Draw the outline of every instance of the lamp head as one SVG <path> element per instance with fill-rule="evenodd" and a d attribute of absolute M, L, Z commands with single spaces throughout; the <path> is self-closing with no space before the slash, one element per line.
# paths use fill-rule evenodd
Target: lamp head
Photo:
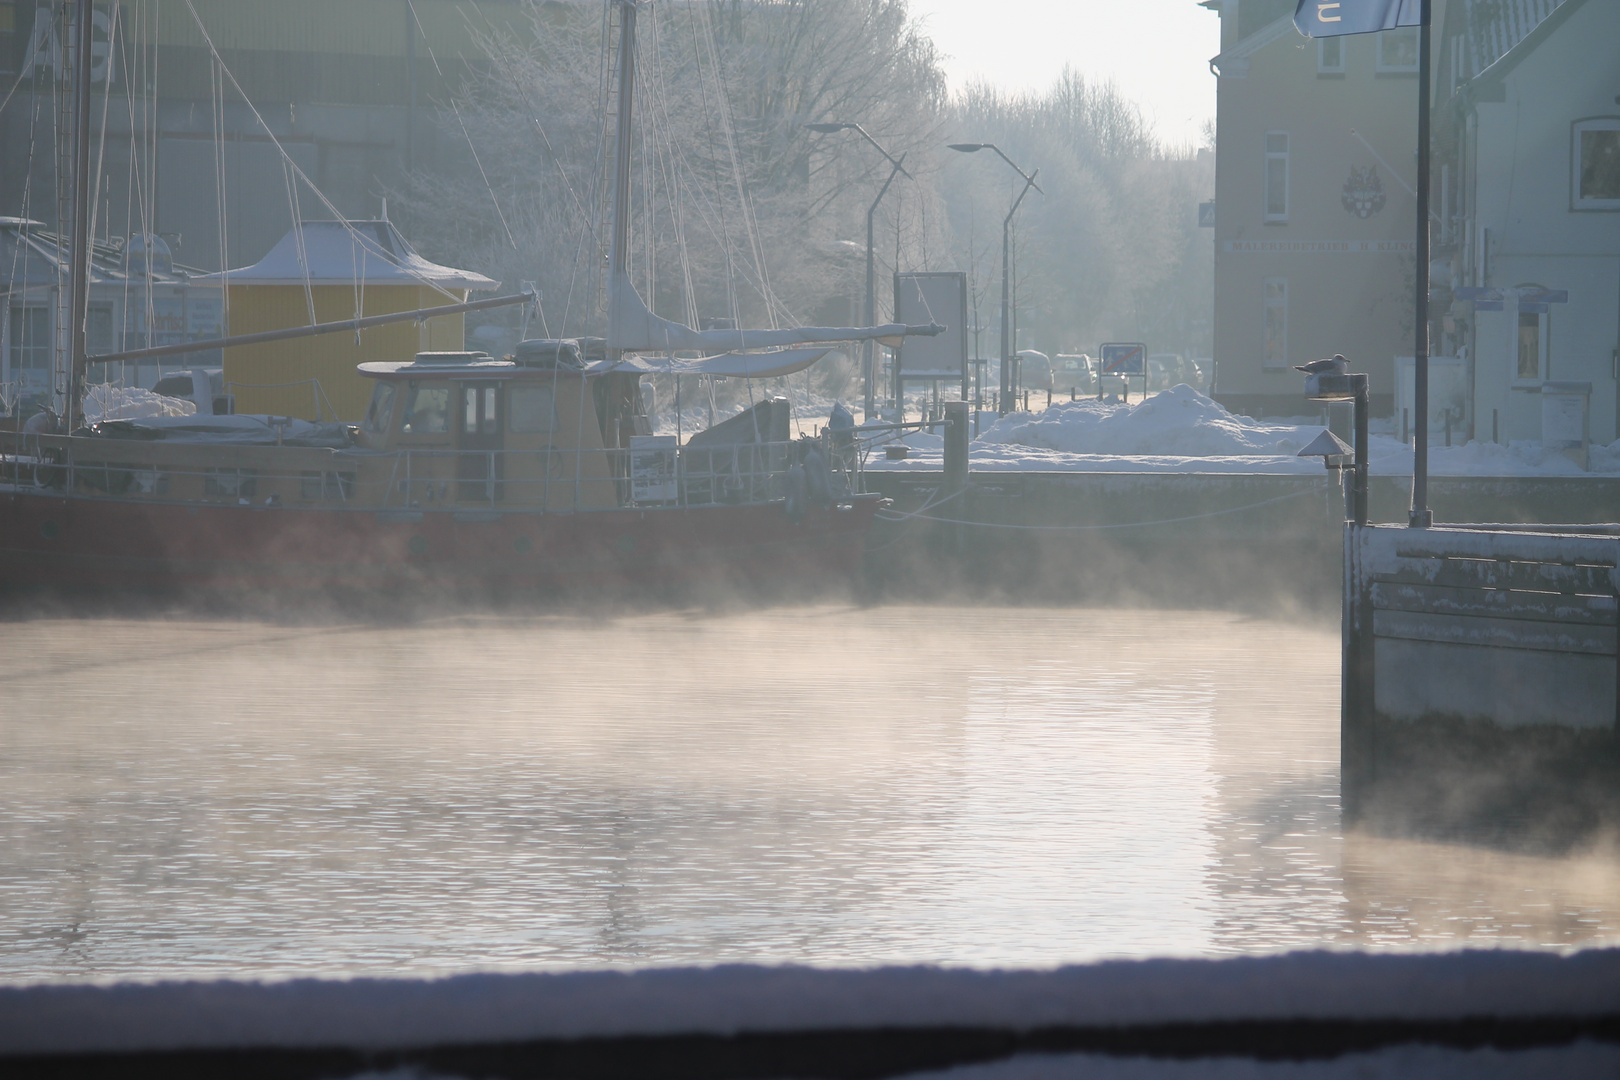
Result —
<path fill-rule="evenodd" d="M 833 133 L 854 128 L 856 125 L 852 123 L 808 123 L 803 125 L 806 129 L 820 133 Z"/>
<path fill-rule="evenodd" d="M 978 151 L 986 148 L 991 144 L 975 143 L 959 143 L 957 144 L 948 144 L 948 148 L 959 152 L 970 153 Z"/>

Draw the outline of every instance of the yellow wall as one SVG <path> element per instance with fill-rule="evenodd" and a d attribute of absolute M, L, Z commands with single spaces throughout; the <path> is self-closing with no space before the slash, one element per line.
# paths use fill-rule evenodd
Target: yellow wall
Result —
<path fill-rule="evenodd" d="M 418 350 L 461 350 L 464 346 L 464 317 L 460 314 L 433 318 L 423 328 L 409 321 L 362 330 L 358 346 L 352 331 L 225 349 L 224 376 L 239 413 L 265 413 L 314 419 L 360 421 L 372 391 L 374 381 L 358 374 L 356 364 L 368 361 L 411 359 Z M 232 336 L 309 325 L 309 306 L 303 286 L 232 285 L 229 290 L 229 325 Z M 422 286 L 371 286 L 364 290 L 364 317 L 461 302 L 466 294 L 456 289 L 454 298 Z M 355 318 L 356 289 L 346 284 L 313 286 L 316 322 L 330 322 Z M 318 382 L 322 395 L 317 418 L 317 398 L 311 380 Z"/>

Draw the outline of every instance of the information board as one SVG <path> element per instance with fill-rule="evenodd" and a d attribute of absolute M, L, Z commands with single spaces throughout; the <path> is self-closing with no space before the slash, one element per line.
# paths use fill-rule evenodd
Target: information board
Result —
<path fill-rule="evenodd" d="M 947 329 L 935 337 L 918 336 L 907 337 L 899 350 L 899 371 L 902 379 L 966 379 L 968 354 L 967 277 L 964 272 L 918 272 L 895 274 L 895 321 L 909 325 L 941 324 Z"/>

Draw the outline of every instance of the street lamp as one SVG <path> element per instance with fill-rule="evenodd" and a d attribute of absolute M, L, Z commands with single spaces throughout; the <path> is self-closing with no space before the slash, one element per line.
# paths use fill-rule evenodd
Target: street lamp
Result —
<path fill-rule="evenodd" d="M 1044 194 L 1036 182 L 1039 170 L 1028 175 L 993 143 L 959 143 L 949 144 L 948 148 L 962 153 L 972 153 L 985 149 L 992 150 L 1025 180 L 1024 186 L 1005 217 L 1003 229 L 1003 263 L 1001 313 L 1001 392 L 998 404 L 998 415 L 1004 415 L 1009 411 L 1008 404 L 1016 389 L 1011 385 L 1013 364 L 1010 313 L 1010 225 L 1021 203 L 1031 188 Z"/>
<path fill-rule="evenodd" d="M 847 130 L 854 130 L 882 154 L 892 165 L 891 172 L 868 210 L 867 221 L 865 321 L 867 326 L 875 325 L 874 232 L 875 212 L 897 174 L 911 176 L 903 167 L 904 153 L 897 159 L 886 150 L 856 122 L 805 123 L 804 128 L 818 133 L 829 134 Z M 865 385 L 864 411 L 868 420 L 873 417 L 875 410 L 875 386 L 876 380 L 874 343 L 869 339 L 863 343 L 863 369 Z"/>

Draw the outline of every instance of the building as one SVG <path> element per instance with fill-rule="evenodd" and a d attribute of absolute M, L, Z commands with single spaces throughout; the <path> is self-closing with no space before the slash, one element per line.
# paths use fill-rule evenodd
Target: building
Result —
<path fill-rule="evenodd" d="M 1294 0 L 1201 0 L 1221 17 L 1221 53 L 1210 61 L 1218 77 L 1214 313 L 1215 396 L 1233 411 L 1259 415 L 1297 415 L 1307 411 L 1295 364 L 1339 352 L 1370 374 L 1374 414 L 1390 415 L 1394 407 L 1395 357 L 1412 354 L 1415 270 L 1415 164 L 1418 56 L 1416 28 L 1317 41 L 1302 38 L 1292 24 Z"/>
<path fill-rule="evenodd" d="M 96 242 L 92 247 L 87 319 L 87 347 L 90 355 L 218 338 L 223 324 L 219 287 L 198 284 L 200 271 L 175 264 L 166 246 L 159 238 L 136 236 L 131 243 Z M 37 220 L 0 217 L 0 371 L 0 414 L 45 405 L 60 413 L 64 408 L 67 373 L 59 358 L 66 355 L 65 242 Z M 153 386 L 162 368 L 154 360 L 138 370 L 133 364 L 112 373 L 93 363 L 88 374 L 93 382 L 111 377 L 128 385 Z M 171 358 L 169 368 L 219 363 L 218 352 Z"/>
<path fill-rule="evenodd" d="M 390 221 L 309 221 L 290 231 L 255 265 L 203 277 L 198 282 L 226 292 L 228 322 L 235 336 L 460 303 L 470 291 L 495 289 L 497 283 L 482 275 L 435 264 L 418 255 Z M 360 420 L 375 383 L 355 370 L 361 361 L 406 359 L 420 351 L 458 351 L 464 347 L 464 315 L 454 313 L 418 323 L 407 321 L 374 327 L 357 334 L 339 333 L 225 348 L 223 362 L 226 393 L 234 395 L 238 412 L 297 416 L 304 419 Z"/>
<path fill-rule="evenodd" d="M 455 0 L 198 0 L 192 4 L 123 0 L 95 6 L 92 129 L 100 175 L 96 233 L 104 237 L 149 233 L 162 237 L 178 260 L 209 270 L 241 265 L 267 252 L 299 220 L 321 217 L 378 218 L 383 194 L 415 166 L 429 166 L 468 151 L 457 125 L 440 123 L 442 106 L 481 61 L 477 33 L 526 28 L 530 7 L 519 0 L 479 0 L 474 18 Z M 51 18 L 63 0 L 0 0 L 0 89 L 13 90 L 0 110 L 0 213 L 59 225 L 57 111 L 66 98 L 59 23 Z M 295 178 L 295 166 L 327 197 L 330 207 Z"/>
<path fill-rule="evenodd" d="M 1589 435 L 1605 444 L 1620 436 L 1620 216 L 1620 3 L 1607 0 L 1454 0 L 1436 34 L 1436 179 L 1444 223 L 1436 250 L 1436 282 L 1456 286 L 1454 302 L 1437 312 L 1439 337 L 1450 349 L 1472 358 L 1469 391 L 1477 438 L 1504 441 L 1542 439 L 1542 389 L 1550 383 L 1590 384 Z"/>

